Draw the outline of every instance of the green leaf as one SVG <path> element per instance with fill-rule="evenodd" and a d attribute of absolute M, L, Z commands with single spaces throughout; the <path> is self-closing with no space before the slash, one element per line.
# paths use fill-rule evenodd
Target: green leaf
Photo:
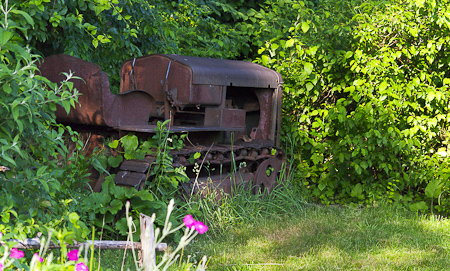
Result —
<path fill-rule="evenodd" d="M 125 152 L 134 152 L 137 148 L 139 145 L 139 141 L 137 136 L 135 135 L 129 135 L 122 137 L 122 139 L 121 139 Z"/>
<path fill-rule="evenodd" d="M 4 45 L 12 38 L 13 34 L 13 33 L 6 30 L 3 30 L 3 28 L 0 28 L 0 46 L 2 46 Z"/>
<path fill-rule="evenodd" d="M 305 22 L 302 22 L 301 28 L 304 33 L 306 33 L 309 29 L 310 28 L 308 23 L 304 21 Z"/>
<path fill-rule="evenodd" d="M 42 176 L 45 171 L 47 170 L 48 166 L 44 166 L 40 167 L 37 171 L 36 176 L 38 177 Z"/>
<path fill-rule="evenodd" d="M 359 183 L 357 184 L 353 187 L 353 188 L 351 192 L 351 197 L 358 197 L 362 194 L 363 190 L 363 188 L 361 184 Z"/>
<path fill-rule="evenodd" d="M 123 160 L 123 156 L 121 155 L 117 155 L 116 157 L 113 156 L 109 156 L 108 159 L 108 163 L 111 167 L 115 168 L 118 167 Z"/>
<path fill-rule="evenodd" d="M 313 69 L 313 64 L 307 62 L 307 63 L 304 64 L 304 70 L 306 73 L 307 74 L 311 74 Z"/>
<path fill-rule="evenodd" d="M 266 55 L 262 55 L 261 57 L 263 65 L 267 66 L 269 64 L 270 58 Z"/>
<path fill-rule="evenodd" d="M 410 205 L 409 207 L 411 211 L 417 211 L 424 210 L 428 209 L 428 205 L 423 201 L 419 202 L 418 202 Z"/>
<path fill-rule="evenodd" d="M 70 112 L 70 101 L 66 100 L 62 101 L 61 103 L 67 114 L 67 116 Z"/>
<path fill-rule="evenodd" d="M 42 186 L 45 190 L 46 191 L 48 192 L 49 191 L 49 187 L 47 181 L 43 179 L 38 179 Z"/>
<path fill-rule="evenodd" d="M 275 44 L 271 44 L 271 49 L 272 51 L 276 51 L 279 47 L 279 45 L 274 43 Z"/>
<path fill-rule="evenodd" d="M 360 165 L 362 169 L 363 167 L 364 170 L 368 168 L 368 165 L 366 161 L 361 161 Z"/>
<path fill-rule="evenodd" d="M 77 224 L 80 218 L 78 214 L 74 212 L 70 213 L 68 217 L 69 217 L 69 221 L 73 224 Z"/>
<path fill-rule="evenodd" d="M 114 199 L 113 199 L 110 204 L 110 207 L 108 209 L 112 214 L 116 214 L 118 211 L 122 209 L 123 205 L 123 204 L 120 200 Z"/>
<path fill-rule="evenodd" d="M 114 149 L 118 147 L 119 141 L 117 140 L 115 140 L 111 142 L 108 144 L 109 147 Z"/>
<path fill-rule="evenodd" d="M 12 9 L 10 12 L 14 14 L 18 14 L 23 16 L 30 25 L 34 26 L 34 22 L 33 20 L 29 14 L 21 10 Z"/>
<path fill-rule="evenodd" d="M 11 164 L 15 166 L 16 166 L 16 164 L 14 160 L 10 157 L 6 155 L 1 155 L 0 158 L 4 159 L 5 160 Z"/>
<path fill-rule="evenodd" d="M 292 47 L 294 44 L 295 40 L 294 39 L 290 39 L 287 41 L 286 42 L 284 47 L 287 48 Z"/>
<path fill-rule="evenodd" d="M 444 186 L 444 183 L 442 182 L 438 179 L 433 179 L 433 180 L 429 182 L 425 190 L 426 197 L 427 196 L 431 198 L 436 198 L 440 195 L 442 187 Z"/>
<path fill-rule="evenodd" d="M 6 94 L 10 94 L 12 90 L 9 84 L 5 83 L 3 86 L 3 89 Z"/>
<path fill-rule="evenodd" d="M 105 155 L 101 155 L 96 158 L 94 157 L 93 156 L 92 165 L 95 169 L 101 173 L 105 173 L 105 174 L 109 175 L 109 172 L 106 170 L 108 166 L 108 159 Z"/>
<path fill-rule="evenodd" d="M 386 81 L 384 81 L 380 84 L 379 89 L 381 91 L 383 91 L 387 88 L 388 84 Z"/>
<path fill-rule="evenodd" d="M 8 211 L 4 212 L 6 211 L 2 212 L 2 220 L 4 223 L 8 223 L 10 219 L 10 213 Z"/>
<path fill-rule="evenodd" d="M 343 163 L 345 158 L 345 157 L 344 153 L 340 152 L 342 153 L 339 153 L 339 159 L 341 163 Z"/>
<path fill-rule="evenodd" d="M 318 186 L 319 190 L 322 191 L 326 188 L 326 185 L 324 183 L 320 183 Z"/>
<path fill-rule="evenodd" d="M 318 164 L 323 162 L 323 158 L 324 160 L 323 154 L 314 153 L 311 157 L 312 160 L 315 165 L 319 165 Z"/>

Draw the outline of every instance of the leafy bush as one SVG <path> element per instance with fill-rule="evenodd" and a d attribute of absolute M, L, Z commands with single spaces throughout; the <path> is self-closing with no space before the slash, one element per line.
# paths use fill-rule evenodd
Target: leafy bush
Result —
<path fill-rule="evenodd" d="M 304 187 L 309 194 L 323 203 L 346 203 L 371 204 L 386 200 L 408 205 L 413 210 L 426 209 L 447 187 L 448 172 L 444 169 L 447 164 L 448 110 L 448 73 L 449 55 L 447 34 L 449 26 L 448 2 L 420 1 L 405 1 L 401 3 L 381 1 L 360 2 L 344 1 L 322 1 L 307 9 L 307 4 L 297 8 L 300 12 L 296 21 L 292 19 L 287 38 L 285 33 L 274 37 L 261 48 L 259 61 L 279 71 L 285 79 L 284 116 L 284 135 L 286 141 L 292 141 L 297 147 L 296 155 L 299 168 L 298 185 Z M 447 211 L 449 207 L 436 206 L 439 211 Z"/>
<path fill-rule="evenodd" d="M 59 86 L 36 74 L 39 57 L 31 53 L 31 49 L 25 46 L 26 40 L 22 36 L 27 36 L 28 30 L 36 25 L 29 14 L 8 5 L 8 0 L 0 5 L 3 15 L 0 31 L 0 106 L 0 166 L 4 167 L 0 175 L 0 188 L 2 192 L 0 198 L 0 212 L 3 225 L 9 225 L 8 232 L 13 231 L 18 234 L 29 234 L 35 232 L 40 225 L 51 222 L 57 224 L 59 219 L 70 212 L 69 203 L 76 198 L 77 192 L 82 186 L 86 170 L 90 163 L 88 159 L 82 156 L 71 155 L 83 147 L 77 138 L 77 134 L 69 128 L 56 123 L 54 112 L 57 106 L 61 106 L 68 111 L 77 102 L 77 92 L 72 87 L 72 83 L 64 82 Z M 77 148 L 69 152 L 66 146 L 64 135 L 68 135 L 68 139 L 74 142 Z M 73 75 L 67 74 L 69 80 Z"/>

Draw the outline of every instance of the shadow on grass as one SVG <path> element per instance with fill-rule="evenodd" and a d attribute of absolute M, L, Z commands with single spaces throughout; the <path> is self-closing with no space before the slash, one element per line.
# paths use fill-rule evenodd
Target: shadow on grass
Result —
<path fill-rule="evenodd" d="M 343 207 L 306 207 L 302 213 L 295 213 L 261 223 L 233 227 L 221 235 L 212 238 L 202 237 L 190 247 L 189 253 L 202 253 L 210 257 L 209 270 L 353 270 L 357 269 L 372 270 L 446 270 L 450 267 L 449 250 L 450 222 L 446 219 L 435 219 L 399 209 L 384 206 L 379 208 L 354 209 Z"/>

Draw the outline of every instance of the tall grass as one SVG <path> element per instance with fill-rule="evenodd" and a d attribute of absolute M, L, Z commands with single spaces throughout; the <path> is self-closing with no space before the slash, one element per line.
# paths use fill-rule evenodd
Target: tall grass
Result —
<path fill-rule="evenodd" d="M 225 194 L 220 191 L 212 190 L 195 195 L 186 202 L 188 208 L 197 209 L 201 212 L 201 219 L 207 222 L 215 232 L 221 232 L 226 231 L 229 227 L 246 223 L 263 223 L 274 218 L 284 216 L 285 214 L 302 212 L 306 202 L 298 191 L 292 187 L 292 175 L 288 173 L 292 170 L 285 164 L 280 173 L 280 177 L 276 185 L 271 193 L 264 191 L 254 194 L 251 185 L 245 184 L 236 185 L 231 195 Z M 239 178 L 239 173 L 234 173 L 235 178 Z"/>

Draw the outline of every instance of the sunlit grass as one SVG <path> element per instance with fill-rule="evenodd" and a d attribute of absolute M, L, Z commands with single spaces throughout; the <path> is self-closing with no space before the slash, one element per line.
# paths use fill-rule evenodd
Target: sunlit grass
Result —
<path fill-rule="evenodd" d="M 210 198 L 202 198 L 187 203 L 193 205 L 198 204 L 203 216 L 211 230 L 204 234 L 197 236 L 184 252 L 183 262 L 190 255 L 190 261 L 194 263 L 200 260 L 204 254 L 209 258 L 208 270 L 395 270 L 450 270 L 450 220 L 446 218 L 420 214 L 398 207 L 381 204 L 377 207 L 363 208 L 355 208 L 339 206 L 319 206 L 305 202 L 300 196 L 286 186 L 277 188 L 269 195 L 254 195 L 246 189 L 237 190 L 236 195 L 217 202 L 215 194 Z M 106 254 L 108 264 L 114 264 L 113 271 L 119 265 L 114 263 L 122 260 L 119 254 Z M 129 256 L 124 271 L 128 267 L 133 270 Z"/>
<path fill-rule="evenodd" d="M 289 214 L 281 214 L 270 219 L 253 220 L 253 222 L 230 225 L 224 232 L 220 228 L 197 237 L 185 250 L 184 255 L 191 255 L 191 262 L 199 261 L 204 254 L 209 258 L 208 270 L 448 270 L 450 266 L 450 223 L 448 219 L 422 215 L 402 209 L 385 206 L 375 208 L 321 207 L 307 204 L 305 207 Z M 120 270 L 123 251 L 105 251 L 102 255 L 102 265 L 103 269 Z M 124 270 L 134 270 L 131 254 L 127 254 Z"/>
<path fill-rule="evenodd" d="M 202 253 L 209 256 L 209 270 L 445 270 L 450 269 L 450 220 L 443 218 L 438 219 L 428 216 L 422 216 L 406 210 L 384 206 L 376 208 L 356 209 L 345 207 L 323 207 L 311 206 L 290 214 L 269 220 L 230 227 L 226 231 L 219 234 L 211 233 L 200 238 L 189 247 L 188 252 Z"/>

